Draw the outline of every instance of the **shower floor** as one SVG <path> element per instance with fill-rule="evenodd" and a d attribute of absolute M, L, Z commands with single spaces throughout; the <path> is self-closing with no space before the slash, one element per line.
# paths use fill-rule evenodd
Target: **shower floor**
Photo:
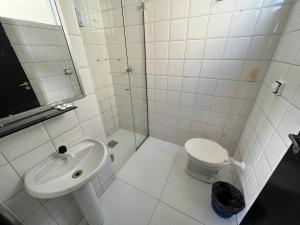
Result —
<path fill-rule="evenodd" d="M 113 141 L 117 141 L 119 143 L 112 148 L 108 148 L 109 154 L 113 154 L 114 156 L 113 166 L 116 173 L 121 169 L 135 151 L 136 147 L 136 145 L 140 145 L 142 142 L 146 137 L 145 135 L 128 130 L 127 129 L 119 128 L 119 129 L 107 138 L 107 142 Z M 136 136 L 136 141 L 135 139 Z"/>

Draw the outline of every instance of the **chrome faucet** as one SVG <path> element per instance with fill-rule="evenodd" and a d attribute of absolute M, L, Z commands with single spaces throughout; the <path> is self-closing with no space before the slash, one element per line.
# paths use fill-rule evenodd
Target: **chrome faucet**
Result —
<path fill-rule="evenodd" d="M 66 160 L 68 158 L 75 158 L 75 156 L 76 155 L 67 153 L 67 147 L 63 145 L 59 147 L 57 151 L 57 153 L 58 157 L 62 160 Z"/>

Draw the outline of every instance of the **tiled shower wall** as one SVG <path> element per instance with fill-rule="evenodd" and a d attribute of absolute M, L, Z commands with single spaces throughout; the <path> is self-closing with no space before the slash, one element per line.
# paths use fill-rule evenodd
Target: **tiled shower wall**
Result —
<path fill-rule="evenodd" d="M 89 69 L 80 32 L 76 23 L 75 14 L 73 10 L 74 6 L 71 0 L 60 0 L 65 19 L 67 24 L 68 34 L 71 41 L 73 52 L 73 56 L 78 66 L 79 75 L 83 82 L 83 86 L 87 96 L 72 103 L 79 108 L 75 110 L 10 135 L 0 139 L 0 175 L 1 179 L 0 192 L 0 202 L 6 205 L 18 218 L 24 225 L 39 225 L 43 224 L 60 225 L 77 225 L 82 218 L 82 214 L 70 195 L 58 198 L 50 199 L 36 199 L 27 194 L 24 188 L 23 175 L 27 170 L 53 153 L 58 146 L 62 145 L 68 145 L 84 137 L 105 139 L 105 134 Z M 92 182 L 98 197 L 104 192 L 114 177 L 114 172 L 110 161 L 108 161 L 105 167 Z"/>
<path fill-rule="evenodd" d="M 235 158 L 240 159 L 246 162 L 246 170 L 242 171 L 238 170 L 238 174 L 243 187 L 246 201 L 246 208 L 238 217 L 240 221 L 251 206 L 289 147 L 291 143 L 288 137 L 289 133 L 297 134 L 300 129 L 300 1 L 296 1 L 277 48 L 272 60 L 271 64 L 263 83 L 243 133 L 237 149 L 235 153 Z M 275 80 L 284 81 L 286 85 L 281 96 L 274 95 L 271 91 L 271 85 Z"/>
<path fill-rule="evenodd" d="M 79 9 L 84 19 L 84 26 L 79 28 L 82 36 L 86 54 L 88 59 L 88 62 L 96 92 L 99 106 L 103 121 L 106 135 L 109 135 L 116 131 L 119 127 L 119 122 L 114 88 L 113 85 L 111 69 L 107 48 L 107 44 L 106 37 L 101 14 L 100 1 L 78 0 L 74 1 L 75 7 Z M 121 38 L 123 38 L 123 34 L 121 33 Z"/>
<path fill-rule="evenodd" d="M 97 92 L 97 96 L 101 106 L 101 110 L 106 132 L 109 135 L 115 131 L 118 127 L 136 131 L 144 134 L 147 133 L 147 115 L 146 92 L 145 62 L 144 39 L 144 30 L 142 24 L 142 12 L 138 7 L 139 3 L 133 2 L 123 1 L 123 6 L 120 0 L 113 1 L 109 0 L 99 0 L 95 1 L 75 1 L 76 6 L 80 9 L 85 21 L 85 27 L 81 28 L 85 47 Z M 126 72 L 127 68 L 131 68 L 132 72 Z M 124 11 L 121 7 L 124 6 Z"/>
<path fill-rule="evenodd" d="M 194 137 L 206 137 L 218 142 L 228 149 L 231 154 L 234 152 L 267 70 L 274 51 L 279 40 L 291 6 L 292 1 L 262 0 L 225 0 L 221 1 L 211 0 L 151 0 L 145 2 L 146 42 L 150 135 L 182 145 L 188 139 Z"/>
<path fill-rule="evenodd" d="M 103 27 L 106 39 L 108 57 L 109 61 L 116 98 L 118 115 L 120 127 L 128 129 L 143 134 L 147 134 L 148 130 L 147 117 L 146 86 L 145 63 L 144 29 L 143 24 L 142 11 L 139 2 L 141 1 L 101 0 L 99 2 L 101 10 L 101 15 L 103 22 Z M 129 72 L 125 71 L 130 68 Z"/>

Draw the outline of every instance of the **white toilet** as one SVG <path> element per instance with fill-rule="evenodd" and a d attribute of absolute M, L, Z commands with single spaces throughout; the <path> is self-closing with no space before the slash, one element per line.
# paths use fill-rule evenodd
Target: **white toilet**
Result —
<path fill-rule="evenodd" d="M 188 140 L 185 144 L 185 149 L 187 153 L 189 158 L 185 172 L 189 175 L 197 179 L 207 183 L 212 183 L 216 181 L 216 176 L 223 166 L 229 164 L 231 160 L 227 151 L 222 146 L 215 142 L 207 139 L 197 138 Z"/>

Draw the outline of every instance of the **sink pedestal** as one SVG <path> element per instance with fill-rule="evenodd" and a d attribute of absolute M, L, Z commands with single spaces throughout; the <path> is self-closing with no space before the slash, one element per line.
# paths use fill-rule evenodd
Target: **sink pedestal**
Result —
<path fill-rule="evenodd" d="M 104 223 L 104 217 L 101 210 L 96 194 L 91 183 L 90 182 L 86 184 L 86 185 L 75 191 L 72 194 L 76 201 L 79 207 L 83 213 L 89 225 L 103 225 Z"/>

